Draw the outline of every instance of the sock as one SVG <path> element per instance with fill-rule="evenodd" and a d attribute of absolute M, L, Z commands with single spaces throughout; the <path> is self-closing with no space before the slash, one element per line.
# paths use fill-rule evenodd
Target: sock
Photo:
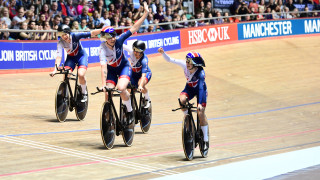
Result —
<path fill-rule="evenodd" d="M 130 112 L 132 111 L 131 100 L 130 98 L 126 101 L 123 100 L 123 104 L 127 107 L 127 111 Z"/>
<path fill-rule="evenodd" d="M 149 93 L 148 92 L 144 94 L 143 92 L 143 96 L 146 98 L 144 99 L 150 100 Z"/>
<path fill-rule="evenodd" d="M 87 84 L 83 85 L 81 83 L 82 92 L 83 94 L 87 94 L 86 85 Z"/>
<path fill-rule="evenodd" d="M 208 141 L 208 125 L 204 126 L 201 126 L 201 129 L 203 133 L 204 137 L 204 141 Z"/>

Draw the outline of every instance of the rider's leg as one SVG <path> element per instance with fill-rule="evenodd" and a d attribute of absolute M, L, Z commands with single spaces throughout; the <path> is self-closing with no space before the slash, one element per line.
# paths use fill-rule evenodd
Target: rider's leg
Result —
<path fill-rule="evenodd" d="M 186 99 L 188 98 L 188 94 L 184 92 L 181 92 L 179 96 L 180 101 L 182 105 L 185 105 L 187 100 Z M 186 108 L 183 108 L 182 111 L 184 114 L 185 115 L 187 115 L 188 112 Z"/>
<path fill-rule="evenodd" d="M 129 92 L 128 93 L 127 88 L 129 81 L 129 79 L 127 78 L 122 78 L 120 77 L 119 81 L 118 79 L 117 89 L 121 91 L 120 95 L 122 99 L 124 104 L 126 105 L 128 113 L 129 112 L 133 111 L 132 110 L 131 100 Z"/>
<path fill-rule="evenodd" d="M 79 67 L 78 72 L 79 80 L 80 86 L 81 84 L 82 92 L 83 94 L 87 94 L 86 84 L 86 80 L 85 76 L 87 69 L 82 67 Z"/>
<path fill-rule="evenodd" d="M 205 113 L 205 105 L 203 104 L 198 104 L 198 116 L 200 121 L 200 125 L 203 133 L 204 135 L 204 141 L 208 141 L 208 123 Z"/>
<path fill-rule="evenodd" d="M 149 108 L 151 104 L 151 100 L 149 95 L 148 88 L 147 89 L 146 84 L 148 83 L 148 79 L 147 77 L 143 77 L 139 79 L 139 83 L 140 85 L 142 81 L 142 91 L 141 91 L 144 98 L 147 102 L 146 103 L 145 108 Z"/>

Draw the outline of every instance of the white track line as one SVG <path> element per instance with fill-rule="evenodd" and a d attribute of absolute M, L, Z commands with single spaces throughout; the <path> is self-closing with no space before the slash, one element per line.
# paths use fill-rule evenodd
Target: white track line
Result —
<path fill-rule="evenodd" d="M 102 163 L 115 165 L 132 169 L 145 172 L 162 175 L 168 175 L 177 174 L 178 172 L 173 171 L 169 170 L 165 171 L 158 168 L 153 167 L 146 165 L 128 161 L 118 159 L 94 154 L 71 149 L 52 145 L 47 144 L 39 142 L 32 141 L 14 137 L 11 137 L 3 135 L 3 137 L 0 137 L 0 140 L 5 142 L 17 144 L 29 147 L 57 153 L 89 160 L 102 162 Z M 159 171 L 160 172 L 155 172 L 155 171 Z"/>

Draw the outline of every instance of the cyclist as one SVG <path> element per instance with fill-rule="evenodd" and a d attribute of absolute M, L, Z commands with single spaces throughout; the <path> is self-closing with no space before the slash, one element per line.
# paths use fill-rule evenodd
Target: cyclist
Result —
<path fill-rule="evenodd" d="M 68 25 L 63 24 L 58 27 L 58 31 L 57 36 L 61 38 L 58 42 L 57 47 L 57 56 L 55 62 L 55 66 L 60 66 L 61 61 L 62 57 L 62 49 L 66 49 L 67 57 L 64 64 L 65 68 L 70 69 L 71 69 L 72 72 L 75 68 L 75 63 L 78 63 L 78 68 L 79 82 L 81 86 L 82 92 L 82 98 L 81 102 L 86 102 L 87 100 L 87 96 L 88 96 L 86 88 L 86 80 L 85 75 L 87 70 L 88 64 L 88 56 L 85 50 L 84 50 L 80 41 L 80 39 L 85 38 L 89 38 L 97 35 L 101 33 L 101 29 L 94 30 L 90 32 L 74 33 L 73 33 Z M 50 73 L 50 76 L 54 76 L 57 70 L 54 67 L 54 71 Z"/>
<path fill-rule="evenodd" d="M 102 87 L 106 86 L 109 88 L 116 88 L 121 91 L 120 95 L 127 109 L 127 123 L 131 124 L 133 120 L 133 116 L 130 95 L 126 88 L 130 80 L 132 74 L 132 70 L 129 62 L 124 55 L 123 50 L 123 45 L 124 41 L 134 33 L 138 31 L 140 27 L 148 15 L 149 12 L 147 3 L 144 1 L 144 13 L 142 17 L 127 31 L 118 36 L 117 35 L 114 28 L 106 26 L 102 30 L 100 39 L 103 41 L 100 46 L 99 54 L 100 58 L 101 69 Z M 107 92 L 105 95 L 107 101 Z"/>
<path fill-rule="evenodd" d="M 147 102 L 146 103 L 145 108 L 149 108 L 151 101 L 148 90 L 146 86 L 146 84 L 150 81 L 152 74 L 152 73 L 148 65 L 148 58 L 144 53 L 145 49 L 146 51 L 146 46 L 144 42 L 139 40 L 138 40 L 133 43 L 132 48 L 131 48 L 127 45 L 123 44 L 124 50 L 125 50 L 129 53 L 131 60 L 132 73 L 131 84 L 137 87 L 138 87 L 138 91 L 142 92 L 144 97 L 145 98 Z"/>
<path fill-rule="evenodd" d="M 181 92 L 179 97 L 182 104 L 186 104 L 186 97 L 190 100 L 195 96 L 197 97 L 197 111 L 200 121 L 201 129 L 203 133 L 204 137 L 204 145 L 203 143 L 204 150 L 209 150 L 208 131 L 208 122 L 205 113 L 206 104 L 207 100 L 207 89 L 205 81 L 205 73 L 203 67 L 205 67 L 205 63 L 203 59 L 199 53 L 195 52 L 189 52 L 186 56 L 186 60 L 180 60 L 174 59 L 168 56 L 165 52 L 161 46 L 157 51 L 162 54 L 163 58 L 167 61 L 178 65 L 183 68 L 185 76 L 187 80 L 186 85 L 183 91 Z M 182 109 L 185 116 L 188 110 Z"/>

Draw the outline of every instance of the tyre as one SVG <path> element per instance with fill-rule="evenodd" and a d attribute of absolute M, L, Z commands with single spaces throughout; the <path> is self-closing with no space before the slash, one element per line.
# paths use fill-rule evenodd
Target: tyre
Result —
<path fill-rule="evenodd" d="M 146 109 L 147 108 L 141 107 L 141 112 L 142 110 L 141 115 L 140 126 L 143 133 L 148 133 L 149 130 L 151 125 L 152 117 L 152 104 L 150 104 L 150 107 Z M 144 103 L 143 104 L 144 106 Z"/>
<path fill-rule="evenodd" d="M 76 94 L 75 97 L 77 98 L 76 101 L 75 112 L 78 120 L 84 120 L 85 117 L 87 113 L 89 100 L 89 96 L 88 95 L 88 100 L 85 102 L 81 102 L 82 96 L 82 91 L 80 86 L 77 86 Z M 88 93 L 88 90 L 87 91 Z"/>
<path fill-rule="evenodd" d="M 55 103 L 55 111 L 57 119 L 61 122 L 64 122 L 66 119 L 68 113 L 69 103 L 70 103 L 69 98 L 69 94 L 67 85 L 65 82 L 61 81 L 58 87 L 56 92 Z"/>
<path fill-rule="evenodd" d="M 194 126 L 192 121 L 190 115 L 186 115 L 183 121 L 182 128 L 182 142 L 185 155 L 185 156 L 189 161 L 193 159 L 194 155 L 195 143 L 195 126 Z"/>
<path fill-rule="evenodd" d="M 114 144 L 115 138 L 115 120 L 110 103 L 109 102 L 105 102 L 102 107 L 101 113 L 100 124 L 101 135 L 104 146 L 108 149 L 112 149 Z"/>

